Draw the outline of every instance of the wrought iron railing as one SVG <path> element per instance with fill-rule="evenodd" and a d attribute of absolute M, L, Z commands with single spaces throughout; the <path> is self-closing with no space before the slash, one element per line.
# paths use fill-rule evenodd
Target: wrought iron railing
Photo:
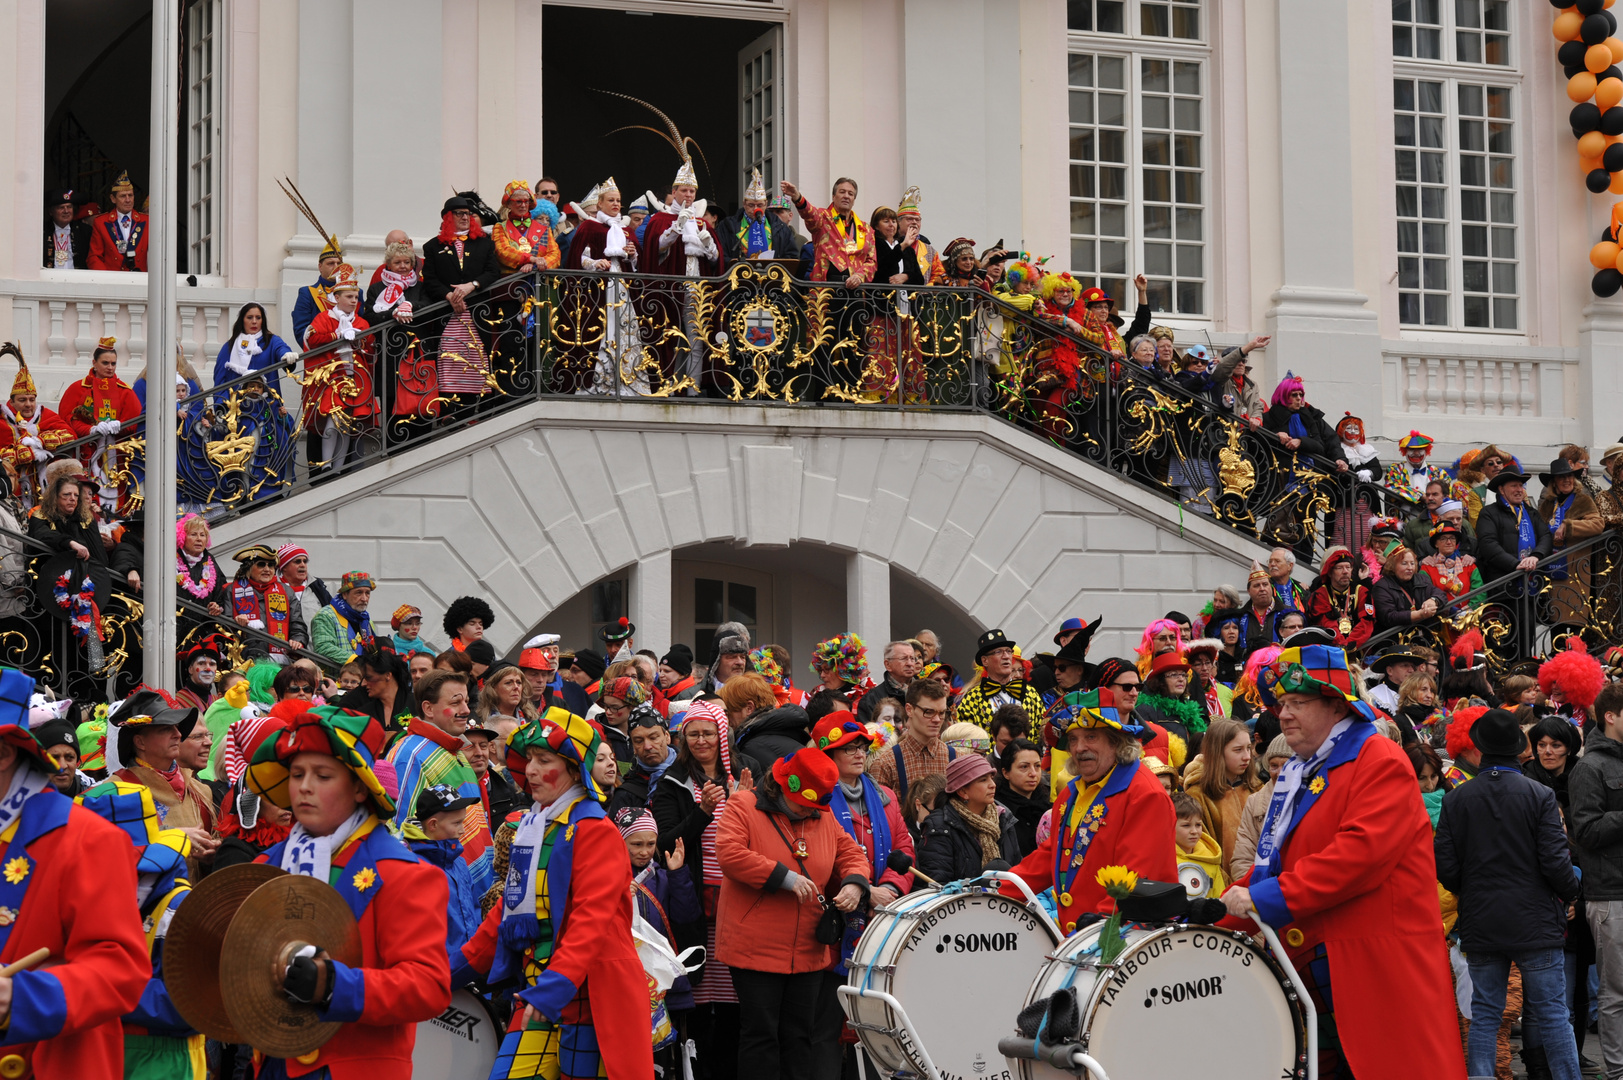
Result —
<path fill-rule="evenodd" d="M 539 399 L 584 396 L 780 406 L 840 406 L 990 413 L 1258 540 L 1287 544 L 1312 563 L 1329 542 L 1361 547 L 1371 514 L 1408 506 L 1400 494 L 1287 450 L 1276 434 L 1236 416 L 1204 390 L 1192 391 L 979 288 L 832 287 L 796 280 L 779 264 L 740 263 L 723 278 L 700 279 L 571 271 L 515 274 L 468 299 L 468 325 L 444 303 L 420 304 L 409 323 L 391 319 L 359 334 L 353 343 L 332 343 L 207 390 L 179 404 L 178 504 L 219 519 L 302 489 L 340 469 L 354 468 Z M 120 485 L 124 508 L 139 505 L 144 470 L 143 416 L 113 439 L 90 437 L 64 449 L 96 460 Z M 352 445 L 344 461 L 328 461 L 310 431 L 328 423 L 315 404 L 338 402 L 335 422 Z"/>
<path fill-rule="evenodd" d="M 142 679 L 144 594 L 101 564 L 79 561 L 65 570 L 52 559 L 57 554 L 31 536 L 0 526 L 0 665 L 21 669 L 62 696 L 98 702 L 124 696 Z M 268 634 L 236 623 L 229 614 L 211 615 L 205 606 L 183 597 L 177 602 L 178 652 L 183 653 L 202 637 L 216 634 L 226 666 L 242 668 L 250 658 L 276 651 L 315 662 L 325 672 L 335 675 L 341 664 L 305 649 L 296 649 Z M 72 624 L 73 596 L 88 575 L 98 594 L 95 616 L 97 635 L 76 634 Z"/>
<path fill-rule="evenodd" d="M 1437 616 L 1421 622 L 1384 629 L 1369 638 L 1362 651 L 1371 657 L 1393 644 L 1428 646 L 1445 658 L 1460 635 L 1474 628 L 1482 632 L 1489 678 L 1496 682 L 1511 674 L 1525 673 L 1561 647 L 1564 639 L 1576 635 L 1594 652 L 1618 640 L 1623 623 L 1623 532 L 1610 530 L 1571 544 L 1541 559 L 1533 570 L 1511 572 L 1456 597 Z"/>

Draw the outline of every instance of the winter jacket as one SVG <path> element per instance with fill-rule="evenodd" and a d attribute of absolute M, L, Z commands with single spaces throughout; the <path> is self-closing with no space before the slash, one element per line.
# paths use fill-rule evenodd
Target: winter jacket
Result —
<path fill-rule="evenodd" d="M 1510 758 L 1488 759 L 1474 780 L 1451 790 L 1443 799 L 1434 839 L 1438 883 L 1458 897 L 1460 916 L 1457 924 L 1461 945 L 1467 953 L 1518 953 L 1526 950 L 1562 948 L 1567 935 L 1566 907 L 1580 895 L 1554 793 L 1523 775 Z"/>
<path fill-rule="evenodd" d="M 1503 502 L 1496 502 L 1484 507 L 1476 520 L 1477 542 L 1476 558 L 1486 583 L 1515 571 L 1519 558 L 1520 545 L 1517 518 L 1514 510 Z M 1531 520 L 1535 542 L 1531 555 L 1541 559 L 1553 553 L 1553 542 L 1547 524 L 1532 505 L 1524 502 L 1523 508 Z"/>
<path fill-rule="evenodd" d="M 1261 830 L 1274 789 L 1274 781 L 1268 781 L 1263 787 L 1249 796 L 1243 806 L 1233 851 L 1229 860 L 1229 869 L 1232 878 L 1236 880 L 1244 878 L 1254 864 Z"/>
<path fill-rule="evenodd" d="M 737 749 L 767 766 L 808 746 L 811 722 L 804 708 L 790 705 L 770 710 L 753 719 L 737 737 Z"/>
<path fill-rule="evenodd" d="M 1430 576 L 1417 571 L 1409 582 L 1402 582 L 1393 574 L 1384 574 L 1370 589 L 1375 608 L 1375 630 L 1376 634 L 1393 627 L 1408 627 L 1414 623 L 1427 621 L 1422 615 L 1411 618 L 1411 612 L 1423 605 L 1427 599 L 1436 599 L 1438 615 L 1447 610 L 1448 599 L 1436 586 Z"/>
<path fill-rule="evenodd" d="M 1256 384 L 1248 374 L 1243 377 L 1243 386 L 1237 390 L 1234 385 L 1233 374 L 1235 367 L 1246 357 L 1240 348 L 1233 348 L 1223 355 L 1212 374 L 1213 389 L 1219 402 L 1230 409 L 1237 418 L 1253 417 L 1260 420 L 1266 413 L 1268 408 Z"/>
<path fill-rule="evenodd" d="M 907 688 L 896 686 L 887 674 L 877 685 L 863 695 L 856 707 L 855 714 L 858 721 L 865 724 L 871 721 L 875 712 L 882 701 L 888 697 L 900 703 L 905 703 Z"/>
<path fill-rule="evenodd" d="M 482 920 L 480 904 L 468 867 L 463 858 L 463 845 L 456 839 L 435 840 L 406 840 L 407 846 L 423 861 L 439 868 L 447 877 L 449 888 L 446 946 L 450 957 L 459 960 L 461 948 L 477 931 Z"/>
<path fill-rule="evenodd" d="M 1222 851 L 1215 838 L 1203 832 L 1193 852 L 1186 852 L 1180 847 L 1175 848 L 1175 856 L 1180 868 L 1180 880 L 1182 876 L 1183 864 L 1193 864 L 1205 873 L 1209 882 L 1207 890 L 1200 895 L 1207 897 L 1220 897 L 1229 882 L 1222 865 Z"/>
<path fill-rule="evenodd" d="M 684 859 L 684 865 L 673 871 L 653 863 L 633 875 L 633 893 L 640 916 L 670 942 L 674 952 L 680 953 L 684 947 L 676 944 L 676 935 L 666 923 L 667 915 L 672 925 L 702 923 L 703 913 L 691 884 L 692 873 L 688 862 Z M 678 977 L 667 993 L 666 1007 L 673 1010 L 692 1009 L 694 1005 L 689 977 L 683 975 Z"/>
<path fill-rule="evenodd" d="M 678 839 L 683 840 L 685 864 L 694 869 L 684 884 L 692 892 L 693 904 L 676 905 L 685 911 L 697 907 L 702 915 L 691 921 L 672 913 L 673 929 L 682 948 L 706 942 L 706 930 L 702 913 L 702 881 L 703 835 L 712 820 L 711 815 L 704 812 L 694 795 L 697 788 L 686 765 L 678 760 L 661 778 L 650 798 L 650 808 L 659 830 L 658 849 L 662 856 L 671 853 Z M 735 780 L 744 768 L 749 768 L 753 776 L 763 775 L 754 761 L 734 751 L 732 758 Z"/>
<path fill-rule="evenodd" d="M 923 844 L 918 853 L 919 868 L 922 873 L 941 883 L 976 877 L 982 872 L 986 861 L 978 837 L 959 814 L 947 804 L 943 804 L 925 819 L 922 832 Z M 1022 860 L 1014 815 L 1002 806 L 998 806 L 1001 834 L 1000 838 L 1001 856 L 1012 867 Z"/>
<path fill-rule="evenodd" d="M 1586 741 L 1585 753 L 1569 770 L 1568 790 L 1569 806 L 1568 816 L 1582 871 L 1583 895 L 1586 902 L 1604 902 L 1623 899 L 1623 745 L 1597 730 Z"/>
<path fill-rule="evenodd" d="M 1305 405 L 1298 411 L 1306 432 L 1295 452 L 1279 443 L 1281 453 L 1288 459 L 1293 453 L 1299 457 L 1311 459 L 1314 466 L 1325 471 L 1334 471 L 1336 462 L 1345 460 L 1342 455 L 1340 439 L 1325 420 L 1322 411 L 1310 405 Z M 1288 433 L 1292 412 L 1284 404 L 1271 406 L 1263 417 L 1263 427 L 1270 432 Z"/>
<path fill-rule="evenodd" d="M 844 884 L 858 884 L 867 898 L 868 868 L 864 852 L 828 813 L 821 811 L 802 818 L 791 818 L 781 798 L 757 790 L 734 793 L 729 799 L 717 830 L 716 855 L 723 877 L 717 913 L 717 959 L 728 966 L 757 971 L 792 974 L 824 971 L 836 960 L 836 949 L 816 941 L 815 930 L 823 909 L 817 902 L 802 903 L 793 889 L 784 887 L 789 872 L 801 873 L 791 845 L 799 838 L 806 840 L 805 875 L 829 900 Z"/>
<path fill-rule="evenodd" d="M 1000 772 L 996 778 L 996 800 L 1012 816 L 1021 859 L 1037 848 L 1036 831 L 1041 818 L 1052 806 L 1050 786 L 1040 783 L 1029 798 L 1014 791 Z"/>

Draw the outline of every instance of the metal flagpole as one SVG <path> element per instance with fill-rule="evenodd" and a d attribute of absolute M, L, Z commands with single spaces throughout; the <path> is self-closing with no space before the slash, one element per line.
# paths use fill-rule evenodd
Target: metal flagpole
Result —
<path fill-rule="evenodd" d="M 177 282 L 176 176 L 178 147 L 179 19 L 180 0 L 153 0 L 151 135 L 150 147 L 147 336 L 147 422 L 145 426 L 144 538 L 143 597 L 144 604 L 143 677 L 148 685 L 172 690 L 176 680 L 176 551 L 173 525 L 176 519 L 176 358 L 177 328 L 175 305 Z"/>

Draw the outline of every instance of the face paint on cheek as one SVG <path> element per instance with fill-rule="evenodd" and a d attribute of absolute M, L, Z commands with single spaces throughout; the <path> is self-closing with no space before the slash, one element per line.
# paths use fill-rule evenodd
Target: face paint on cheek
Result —
<path fill-rule="evenodd" d="M 560 770 L 553 768 L 543 769 L 541 776 L 542 785 L 548 787 L 555 785 L 560 775 Z"/>

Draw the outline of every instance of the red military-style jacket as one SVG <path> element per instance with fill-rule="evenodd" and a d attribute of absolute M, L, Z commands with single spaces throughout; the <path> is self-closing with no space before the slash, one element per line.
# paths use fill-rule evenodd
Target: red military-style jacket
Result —
<path fill-rule="evenodd" d="M 332 1000 L 318 1018 L 344 1024 L 328 1042 L 310 1054 L 284 1061 L 289 1077 L 297 1077 L 328 1068 L 332 1080 L 410 1080 L 417 1023 L 440 1016 L 451 1002 L 449 960 L 445 949 L 449 888 L 444 871 L 420 860 L 375 817 L 370 826 L 364 826 L 332 857 L 334 887 L 357 915 L 362 953 L 361 968 L 338 965 Z M 269 849 L 255 861 L 279 866 L 286 842 Z"/>
<path fill-rule="evenodd" d="M 136 904 L 136 855 L 127 833 L 51 789 L 28 798 L 9 836 L 0 835 L 0 918 L 11 916 L 0 930 L 0 964 L 10 963 L 44 946 L 52 953 L 43 966 L 13 976 L 12 1004 L 6 1028 L 0 1034 L 0 1075 L 21 1075 L 19 1063 L 44 1080 L 122 1080 L 124 1069 L 122 1017 L 137 1006 L 152 972 Z M 109 897 L 128 897 L 128 903 L 110 903 Z"/>
<path fill-rule="evenodd" d="M 1125 866 L 1143 879 L 1166 882 L 1177 880 L 1175 837 L 1176 818 L 1168 795 L 1154 774 L 1139 762 L 1116 765 L 1101 791 L 1105 819 L 1087 847 L 1082 866 L 1067 890 L 1059 889 L 1059 925 L 1067 934 L 1074 931 L 1077 921 L 1085 914 L 1109 915 L 1115 904 L 1095 878 L 1105 866 Z M 1013 869 L 1035 893 L 1064 882 L 1056 882 L 1056 858 L 1067 862 L 1074 849 L 1075 833 L 1070 822 L 1072 805 L 1085 785 L 1073 780 L 1063 800 L 1056 801 L 1048 837 Z M 1018 900 L 1022 895 L 1016 888 L 1005 884 L 1000 891 Z"/>
<path fill-rule="evenodd" d="M 1275 929 L 1297 969 L 1307 969 L 1319 945 L 1325 948 L 1336 1025 L 1345 1057 L 1354 1075 L 1382 1075 L 1397 1061 L 1416 1076 L 1465 1076 L 1449 963 L 1437 893 L 1432 828 L 1407 758 L 1397 744 L 1377 734 L 1372 723 L 1355 722 L 1302 794 L 1279 850 L 1268 860 L 1261 859 L 1238 885 L 1247 886 L 1257 913 Z M 1220 925 L 1255 930 L 1251 921 L 1230 919 Z M 1390 1023 L 1392 1015 L 1405 1016 L 1404 1024 Z"/>

